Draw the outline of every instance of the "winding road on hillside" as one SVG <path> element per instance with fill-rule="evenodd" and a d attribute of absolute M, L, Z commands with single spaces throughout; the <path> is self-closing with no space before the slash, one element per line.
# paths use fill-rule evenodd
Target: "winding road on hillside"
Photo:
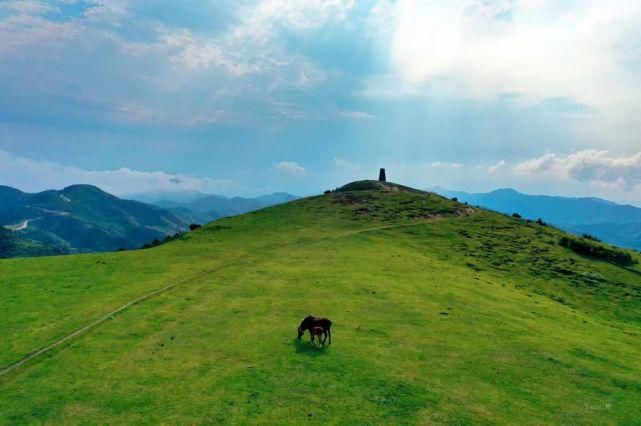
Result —
<path fill-rule="evenodd" d="M 86 325 L 40 349 L 33 351 L 14 363 L 0 370 L 0 377 L 5 375 L 17 369 L 23 365 L 39 356 L 52 350 L 73 339 L 82 335 L 130 307 L 137 304 L 141 303 L 150 298 L 161 294 L 202 277 L 231 266 L 233 266 L 228 264 L 205 270 L 177 281 L 166 284 L 161 288 L 136 298 L 126 303 Z M 312 244 L 334 239 L 343 238 L 360 234 L 385 230 L 412 227 L 434 222 L 444 219 L 443 217 L 435 216 L 412 223 L 379 226 L 342 232 L 334 235 L 330 235 L 313 241 L 306 241 L 301 244 Z M 468 216 L 474 214 L 474 210 L 470 208 L 463 216 Z M 301 245 L 300 241 L 289 245 Z"/>
<path fill-rule="evenodd" d="M 71 214 L 68 212 L 49 210 L 37 207 L 33 207 L 48 214 L 44 216 L 36 217 L 38 218 L 27 219 L 15 225 L 10 225 L 4 226 L 8 229 L 14 232 L 22 231 L 28 228 L 29 223 L 43 219 L 47 217 L 54 216 L 67 216 Z M 29 205 L 25 207 L 30 207 Z"/>

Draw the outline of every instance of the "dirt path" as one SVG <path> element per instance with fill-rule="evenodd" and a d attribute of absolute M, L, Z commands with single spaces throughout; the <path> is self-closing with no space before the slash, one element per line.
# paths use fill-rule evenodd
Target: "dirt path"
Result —
<path fill-rule="evenodd" d="M 227 264 L 199 272 L 181 280 L 167 284 L 159 289 L 138 297 L 126 303 L 88 324 L 46 346 L 30 353 L 14 363 L 0 370 L 0 377 L 5 375 L 17 369 L 26 363 L 41 355 L 54 349 L 73 339 L 82 335 L 119 313 L 134 305 L 138 304 L 152 297 L 163 293 L 187 283 L 232 265 Z M 417 226 L 441 220 L 444 218 L 439 217 L 437 218 L 432 218 L 408 224 L 385 225 L 348 231 L 307 242 L 307 244 L 312 244 L 333 239 L 341 238 L 364 233 L 382 231 L 380 230 L 394 229 Z"/>
<path fill-rule="evenodd" d="M 29 223 L 31 220 L 31 219 L 23 221 L 21 224 L 20 224 L 12 228 L 13 231 L 19 231 L 23 230 L 27 228 Z"/>
<path fill-rule="evenodd" d="M 224 266 L 209 269 L 190 276 L 179 281 L 168 284 L 161 288 L 132 300 L 92 322 L 69 334 L 42 348 L 30 353 L 19 360 L 0 371 L 0 377 L 16 369 L 31 360 L 61 345 L 70 340 L 83 334 L 133 305 L 140 303 L 152 297 L 165 292 L 169 290 L 223 268 Z"/>

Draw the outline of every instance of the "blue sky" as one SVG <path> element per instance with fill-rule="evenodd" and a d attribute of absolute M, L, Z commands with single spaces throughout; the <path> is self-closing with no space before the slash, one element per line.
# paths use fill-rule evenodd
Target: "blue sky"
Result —
<path fill-rule="evenodd" d="M 89 182 L 122 196 L 148 191 L 197 190 L 210 193 L 254 195 L 277 191 L 308 195 L 356 179 L 377 177 L 378 167 L 387 167 L 389 179 L 422 188 L 441 186 L 473 192 L 508 186 L 528 192 L 570 195 L 594 195 L 641 205 L 641 3 L 628 1 L 474 0 L 304 0 L 196 0 L 185 2 L 162 0 L 3 0 L 0 4 L 0 183 L 31 191 Z"/>

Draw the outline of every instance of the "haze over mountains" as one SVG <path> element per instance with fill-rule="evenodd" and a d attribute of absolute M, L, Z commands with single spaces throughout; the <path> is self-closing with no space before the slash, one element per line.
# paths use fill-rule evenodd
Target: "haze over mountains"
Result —
<path fill-rule="evenodd" d="M 212 195 L 200 194 L 201 196 L 194 198 L 195 193 L 190 193 L 186 194 L 182 197 L 184 201 L 180 201 L 180 193 L 170 199 L 159 199 L 151 202 L 156 206 L 167 209 L 184 218 L 191 222 L 206 223 L 223 217 L 232 216 L 291 201 L 299 198 L 293 195 L 285 193 L 275 193 L 254 198 L 236 197 L 227 197 L 219 195 Z"/>
<path fill-rule="evenodd" d="M 588 233 L 605 241 L 619 246 L 641 250 L 641 208 L 629 205 L 623 205 L 598 198 L 590 197 L 578 198 L 555 196 L 522 194 L 513 189 L 500 189 L 487 193 L 470 193 L 459 191 L 453 191 L 442 188 L 434 188 L 433 191 L 448 197 L 455 197 L 464 202 L 508 214 L 518 213 L 525 218 L 533 220 L 540 218 L 547 222 L 566 230 L 578 234 Z"/>

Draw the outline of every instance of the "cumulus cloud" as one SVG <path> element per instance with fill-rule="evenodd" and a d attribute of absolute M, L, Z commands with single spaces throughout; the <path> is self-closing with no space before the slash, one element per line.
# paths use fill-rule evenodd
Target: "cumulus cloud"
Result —
<path fill-rule="evenodd" d="M 179 174 L 171 174 L 161 171 L 147 172 L 122 168 L 115 170 L 90 170 L 44 161 L 38 161 L 14 155 L 5 151 L 0 150 L 0 183 L 6 185 L 13 186 L 26 191 L 39 191 L 47 189 L 57 189 L 76 184 L 89 184 L 97 186 L 106 191 L 121 196 L 131 195 L 147 192 L 166 191 L 171 192 L 188 191 L 215 192 L 233 186 L 232 181 L 224 179 L 201 178 Z"/>
<path fill-rule="evenodd" d="M 540 157 L 521 162 L 514 167 L 515 173 L 522 175 L 547 175 L 562 179 L 584 182 L 621 185 L 629 188 L 641 184 L 641 152 L 626 156 L 612 156 L 607 151 L 591 150 L 582 150 L 567 155 L 547 154 Z"/>
<path fill-rule="evenodd" d="M 278 163 L 274 164 L 274 169 L 283 173 L 295 176 L 302 176 L 306 174 L 306 169 L 302 166 L 296 162 L 290 161 L 283 161 Z"/>
<path fill-rule="evenodd" d="M 394 70 L 406 83 L 432 90 L 441 82 L 450 90 L 473 97 L 485 97 L 506 94 L 518 94 L 524 99 L 534 102 L 553 97 L 567 97 L 584 104 L 600 107 L 612 106 L 624 102 L 639 105 L 640 78 L 636 69 L 625 66 L 638 57 L 639 52 L 631 41 L 641 22 L 641 3 L 626 0 L 573 2 L 562 5 L 552 0 L 503 0 L 490 2 L 483 0 L 458 0 L 438 1 L 400 0 L 390 11 L 395 30 L 390 39 L 391 60 Z"/>
<path fill-rule="evenodd" d="M 382 55 L 389 58 L 388 69 L 376 75 L 367 76 L 359 93 L 365 96 L 381 98 L 417 96 L 434 99 L 459 98 L 480 102 L 508 100 L 514 108 L 527 108 L 549 99 L 566 99 L 583 108 L 583 114 L 591 118 L 575 125 L 577 136 L 591 144 L 596 143 L 620 147 L 631 146 L 635 141 L 632 135 L 641 131 L 637 113 L 641 105 L 641 49 L 638 43 L 638 36 L 641 25 L 641 2 L 625 0 L 602 1 L 594 0 L 563 2 L 552 0 L 397 0 L 380 0 L 370 19 L 370 32 Z"/>

